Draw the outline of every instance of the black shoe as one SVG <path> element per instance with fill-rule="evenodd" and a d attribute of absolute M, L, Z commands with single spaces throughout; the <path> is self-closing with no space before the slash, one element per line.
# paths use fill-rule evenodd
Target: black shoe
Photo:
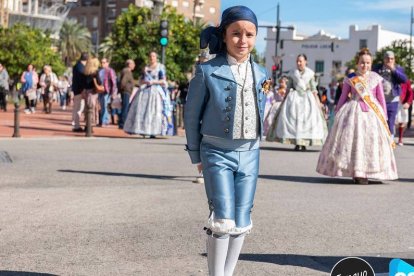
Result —
<path fill-rule="evenodd" d="M 71 130 L 74 132 L 84 132 L 84 129 L 80 127 L 81 128 L 75 128 Z"/>
<path fill-rule="evenodd" d="M 299 151 L 300 150 L 300 146 L 298 145 L 296 145 L 294 149 L 295 151 Z"/>
<path fill-rule="evenodd" d="M 354 185 L 355 184 L 368 184 L 369 182 L 367 178 L 363 178 L 355 177 L 357 178 L 353 178 Z"/>
<path fill-rule="evenodd" d="M 154 135 L 150 135 L 149 139 L 150 138 L 151 139 L 155 139 L 157 137 Z"/>
<path fill-rule="evenodd" d="M 307 150 L 305 146 L 301 146 L 301 151 L 306 151 Z"/>

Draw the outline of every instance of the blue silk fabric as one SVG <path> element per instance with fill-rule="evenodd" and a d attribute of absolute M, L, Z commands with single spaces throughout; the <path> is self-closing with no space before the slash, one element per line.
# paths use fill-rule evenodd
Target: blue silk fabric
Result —
<path fill-rule="evenodd" d="M 229 219 L 234 220 L 237 228 L 243 228 L 249 226 L 251 222 L 250 214 L 252 209 L 258 174 L 259 164 L 259 149 L 244 151 L 234 151 L 221 149 L 208 144 L 201 143 L 201 159 L 203 167 L 203 172 L 205 184 L 205 188 L 208 199 L 213 208 L 215 219 Z"/>

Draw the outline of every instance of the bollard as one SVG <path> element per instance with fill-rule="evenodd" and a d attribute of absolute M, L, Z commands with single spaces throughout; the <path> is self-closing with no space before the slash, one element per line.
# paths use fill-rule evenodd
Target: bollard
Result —
<path fill-rule="evenodd" d="M 91 124 L 92 116 L 92 109 L 87 101 L 85 106 L 86 108 L 86 123 L 85 136 L 88 137 L 92 137 L 92 122 Z"/>
<path fill-rule="evenodd" d="M 21 137 L 20 132 L 20 123 L 19 119 L 20 119 L 19 101 L 16 101 L 14 105 L 15 105 L 14 116 L 14 132 L 12 137 L 18 138 Z"/>

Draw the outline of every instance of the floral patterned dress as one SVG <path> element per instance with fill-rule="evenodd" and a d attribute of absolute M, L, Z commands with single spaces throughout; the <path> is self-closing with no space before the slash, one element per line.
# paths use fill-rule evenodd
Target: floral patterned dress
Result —
<path fill-rule="evenodd" d="M 337 111 L 334 123 L 321 152 L 319 158 L 316 171 L 321 174 L 333 177 L 337 176 L 380 179 L 381 180 L 388 180 L 397 179 L 397 168 L 395 159 L 389 136 L 385 127 L 378 118 L 374 111 L 361 99 L 356 91 L 350 84 L 350 80 L 345 77 L 342 93 L 336 109 Z M 374 72 L 368 72 L 365 78 L 371 98 L 379 108 L 386 119 L 386 107 L 382 85 L 381 77 Z"/>

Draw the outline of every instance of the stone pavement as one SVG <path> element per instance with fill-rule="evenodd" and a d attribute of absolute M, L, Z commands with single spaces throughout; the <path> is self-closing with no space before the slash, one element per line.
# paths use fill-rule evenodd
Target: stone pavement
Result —
<path fill-rule="evenodd" d="M 0 138 L 0 151 L 6 156 L 0 164 L 0 275 L 26 276 L 47 275 L 207 275 L 205 237 L 202 228 L 209 214 L 203 186 L 192 182 L 196 173 L 184 149 L 185 139 L 181 137 L 170 137 L 166 139 L 129 139 L 87 138 L 71 137 Z M 400 180 L 370 185 L 353 185 L 348 178 L 329 178 L 316 174 L 315 167 L 320 148 L 312 146 L 308 152 L 294 152 L 291 147 L 275 143 L 261 143 L 261 167 L 253 215 L 254 229 L 246 240 L 235 275 L 248 275 L 307 276 L 328 275 L 335 263 L 344 257 L 359 256 L 368 261 L 378 273 L 387 273 L 390 258 L 401 258 L 414 264 L 414 219 L 413 215 L 414 175 L 413 165 L 414 139 L 407 139 L 407 145 L 395 150 Z"/>
<path fill-rule="evenodd" d="M 0 113 L 0 276 L 71 275 L 206 275 L 205 238 L 202 228 L 208 212 L 203 186 L 192 182 L 196 174 L 184 150 L 185 138 L 171 137 L 160 139 L 144 139 L 126 134 L 115 126 L 94 129 L 94 138 L 85 138 L 83 133 L 72 133 L 71 110 L 62 111 L 56 105 L 53 114 L 44 114 L 39 108 L 35 114 L 21 114 L 21 139 L 10 138 L 13 133 L 13 107 L 9 105 L 9 111 Z M 400 257 L 414 265 L 414 212 L 412 202 L 414 191 L 413 155 L 414 151 L 414 129 L 407 132 L 406 145 L 395 150 L 400 179 L 382 184 L 362 186 L 352 185 L 350 179 L 322 177 L 314 171 L 320 148 L 314 147 L 305 153 L 292 151 L 290 146 L 264 142 L 261 146 L 261 167 L 255 205 L 253 210 L 254 230 L 247 238 L 235 275 L 328 275 L 335 263 L 344 257 L 359 256 L 368 261 L 379 275 L 387 275 L 389 260 Z"/>

